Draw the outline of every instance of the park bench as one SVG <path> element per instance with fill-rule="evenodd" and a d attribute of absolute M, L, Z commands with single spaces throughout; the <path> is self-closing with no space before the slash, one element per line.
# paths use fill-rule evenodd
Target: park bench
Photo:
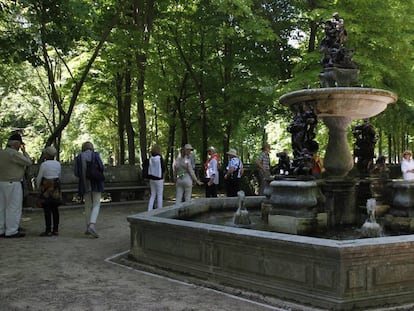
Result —
<path fill-rule="evenodd" d="M 133 165 L 121 165 L 119 166 L 105 166 L 104 174 L 105 176 L 105 190 L 102 196 L 102 200 L 105 202 L 115 202 L 147 199 L 149 194 L 149 185 L 142 177 L 141 167 Z M 78 179 L 74 174 L 74 166 L 69 164 L 62 164 L 61 179 L 61 186 L 63 201 L 65 205 L 81 203 L 78 194 Z M 36 179 L 39 165 L 34 165 L 29 167 L 26 174 L 26 193 L 25 206 L 33 206 L 38 193 L 34 187 L 33 179 Z"/>

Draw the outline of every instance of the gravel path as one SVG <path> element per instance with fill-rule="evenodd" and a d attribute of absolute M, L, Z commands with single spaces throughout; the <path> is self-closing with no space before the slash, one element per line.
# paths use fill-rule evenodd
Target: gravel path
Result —
<path fill-rule="evenodd" d="M 44 229 L 43 214 L 41 210 L 24 211 L 22 225 L 26 232 L 26 237 L 15 239 L 0 238 L 0 310 L 40 310 L 74 310 L 78 311 L 87 310 L 163 310 L 168 311 L 183 310 L 244 310 L 248 311 L 281 310 L 267 305 L 258 304 L 197 286 L 178 282 L 139 271 L 112 263 L 108 259 L 129 250 L 129 228 L 126 216 L 144 211 L 146 207 L 145 203 L 103 206 L 98 220 L 97 228 L 100 238 L 96 239 L 84 235 L 85 228 L 83 210 L 79 208 L 61 209 L 61 218 L 60 235 L 56 237 L 39 237 L 39 233 Z M 282 310 L 299 310 L 295 308 L 287 308 Z"/>

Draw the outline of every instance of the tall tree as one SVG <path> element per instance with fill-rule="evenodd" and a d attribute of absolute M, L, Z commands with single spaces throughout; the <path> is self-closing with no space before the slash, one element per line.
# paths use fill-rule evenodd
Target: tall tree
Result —
<path fill-rule="evenodd" d="M 154 15 L 154 0 L 148 0 L 142 1 L 134 0 L 132 4 L 133 6 L 133 16 L 134 26 L 136 27 L 136 31 L 140 38 L 140 45 L 137 49 L 135 55 L 135 61 L 138 71 L 137 98 L 137 107 L 139 134 L 139 138 L 142 164 L 147 157 L 146 118 L 144 100 L 145 100 L 145 80 L 148 46 L 153 27 Z"/>
<path fill-rule="evenodd" d="M 34 1 L 15 1 L 15 5 L 11 9 L 10 16 L 15 18 L 9 22 L 9 36 L 2 39 L 7 41 L 8 51 L 19 51 L 18 47 L 25 45 L 31 47 L 23 53 L 15 53 L 21 61 L 28 61 L 35 67 L 43 67 L 47 77 L 46 88 L 52 109 L 59 115 L 53 114 L 53 127 L 45 145 L 55 144 L 59 149 L 61 135 L 70 120 L 81 89 L 86 80 L 93 63 L 119 17 L 119 9 L 115 10 L 114 16 L 106 22 L 107 26 L 102 32 L 99 40 L 89 58 L 79 73 L 73 73 L 64 56 L 73 53 L 75 46 L 86 36 L 86 30 L 79 21 L 91 21 L 87 14 L 92 11 L 87 2 L 73 1 L 48 1 L 36 0 Z M 69 76 L 65 84 L 57 67 L 59 63 L 66 69 Z M 24 41 L 17 41 L 17 37 L 23 37 Z M 69 98 L 65 97 L 68 92 Z"/>

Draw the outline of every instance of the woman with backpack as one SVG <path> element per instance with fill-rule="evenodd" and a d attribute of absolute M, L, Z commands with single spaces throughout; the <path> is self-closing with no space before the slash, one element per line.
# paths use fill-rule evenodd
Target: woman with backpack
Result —
<path fill-rule="evenodd" d="M 99 153 L 94 151 L 94 147 L 92 143 L 87 141 L 82 144 L 81 153 L 76 157 L 75 166 L 75 171 L 74 169 L 75 176 L 79 178 L 78 187 L 78 192 L 84 201 L 85 214 L 87 227 L 86 228 L 85 234 L 97 238 L 99 237 L 96 231 L 96 222 L 99 214 L 101 195 L 104 190 L 104 175 L 103 177 L 104 166 Z"/>

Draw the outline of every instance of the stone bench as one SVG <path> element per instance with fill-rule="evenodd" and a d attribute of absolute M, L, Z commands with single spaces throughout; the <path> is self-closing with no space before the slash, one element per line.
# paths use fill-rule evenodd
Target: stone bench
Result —
<path fill-rule="evenodd" d="M 104 201 L 116 202 L 132 200 L 140 200 L 147 199 L 149 194 L 149 185 L 142 177 L 141 169 L 139 166 L 129 165 L 122 165 L 118 166 L 105 166 L 104 176 L 105 174 L 105 189 L 101 199 Z M 80 199 L 78 195 L 78 179 L 74 174 L 74 165 L 62 164 L 61 181 L 61 187 L 64 204 L 80 203 Z M 33 165 L 28 169 L 26 177 L 27 183 L 26 193 L 27 193 L 24 206 L 33 206 L 38 193 L 34 186 L 33 180 L 36 178 L 38 170 L 38 165 Z"/>

